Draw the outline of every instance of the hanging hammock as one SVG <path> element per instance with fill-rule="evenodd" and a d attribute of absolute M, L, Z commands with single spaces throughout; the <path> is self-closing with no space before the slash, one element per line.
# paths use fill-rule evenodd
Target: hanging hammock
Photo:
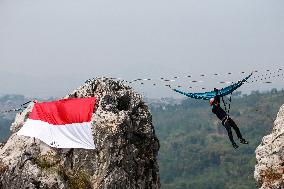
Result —
<path fill-rule="evenodd" d="M 198 99 L 209 100 L 210 98 L 214 98 L 217 94 L 218 96 L 222 97 L 227 95 L 230 94 L 237 89 L 242 85 L 252 76 L 253 72 L 245 78 L 227 87 L 223 88 L 219 90 L 218 91 L 216 95 L 216 92 L 214 91 L 207 92 L 201 93 L 190 93 L 184 92 L 180 90 L 176 89 L 173 89 L 174 91 L 184 95 L 188 97 Z"/>

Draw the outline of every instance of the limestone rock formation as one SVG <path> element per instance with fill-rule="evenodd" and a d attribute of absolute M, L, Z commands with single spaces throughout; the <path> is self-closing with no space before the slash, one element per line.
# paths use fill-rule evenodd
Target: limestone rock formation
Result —
<path fill-rule="evenodd" d="M 256 150 L 256 155 L 257 163 L 255 169 L 254 176 L 258 184 L 261 189 L 284 189 L 284 104 L 278 113 L 276 120 L 275 120 L 273 129 L 271 134 L 266 136 L 262 139 L 262 143 L 260 144 Z"/>
<path fill-rule="evenodd" d="M 92 117 L 94 142 L 97 148 L 95 150 L 73 149 L 58 149 L 52 148 L 37 139 L 16 135 L 16 132 L 21 128 L 32 109 L 33 105 L 32 102 L 26 110 L 21 113 L 17 114 L 16 118 L 11 127 L 12 134 L 6 143 L 0 146 L 0 189 L 40 188 L 57 189 L 78 189 L 82 188 L 111 189 L 141 189 L 160 188 L 158 163 L 157 162 L 157 155 L 159 147 L 159 143 L 152 124 L 152 118 L 147 106 L 144 103 L 141 96 L 133 91 L 130 87 L 124 85 L 110 79 L 103 78 L 89 80 L 83 85 L 76 90 L 64 98 L 77 97 L 86 97 L 97 96 L 96 108 Z"/>

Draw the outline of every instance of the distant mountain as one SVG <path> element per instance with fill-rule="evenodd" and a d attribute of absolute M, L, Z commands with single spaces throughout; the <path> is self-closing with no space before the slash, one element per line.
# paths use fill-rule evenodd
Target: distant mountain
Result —
<path fill-rule="evenodd" d="M 145 98 L 145 102 L 151 106 L 152 107 L 158 108 L 159 107 L 164 107 L 170 105 L 176 105 L 181 104 L 181 103 L 183 99 L 169 98 Z"/>

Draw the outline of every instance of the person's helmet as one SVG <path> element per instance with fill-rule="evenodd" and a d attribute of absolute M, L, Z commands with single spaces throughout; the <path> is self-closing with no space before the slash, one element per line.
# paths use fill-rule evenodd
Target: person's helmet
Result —
<path fill-rule="evenodd" d="M 210 106 L 212 106 L 214 104 L 215 100 L 216 99 L 212 98 L 210 100 Z"/>

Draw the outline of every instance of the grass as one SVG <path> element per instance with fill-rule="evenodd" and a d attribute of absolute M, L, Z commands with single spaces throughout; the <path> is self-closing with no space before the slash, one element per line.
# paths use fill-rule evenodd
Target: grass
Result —
<path fill-rule="evenodd" d="M 61 160 L 60 156 L 56 155 L 57 154 L 47 153 L 49 154 L 39 156 L 35 159 L 35 163 L 42 169 L 48 171 L 50 171 L 56 173 L 66 182 L 70 189 L 87 189 L 91 188 L 90 176 L 86 171 L 79 169 L 75 170 L 71 170 L 66 168 L 60 164 Z M 0 167 L 0 173 L 1 171 L 1 165 Z"/>

